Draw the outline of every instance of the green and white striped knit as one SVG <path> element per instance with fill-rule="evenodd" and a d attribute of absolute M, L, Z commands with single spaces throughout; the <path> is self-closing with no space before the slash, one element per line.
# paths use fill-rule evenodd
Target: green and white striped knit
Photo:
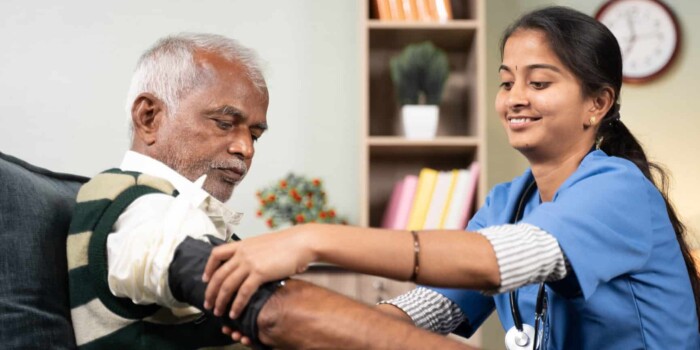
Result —
<path fill-rule="evenodd" d="M 111 169 L 99 174 L 80 188 L 67 240 L 67 248 L 71 314 L 77 345 L 81 349 L 196 349 L 213 347 L 231 349 L 248 349 L 239 344 L 222 347 L 232 341 L 220 332 L 221 325 L 217 320 L 196 314 L 188 317 L 178 317 L 175 310 L 155 305 L 137 305 L 127 298 L 117 298 L 110 292 L 107 280 L 107 254 L 106 249 L 107 237 L 113 230 L 113 225 L 125 209 L 140 196 L 153 193 L 162 193 L 176 196 L 177 192 L 169 182 L 163 179 L 144 174 Z"/>

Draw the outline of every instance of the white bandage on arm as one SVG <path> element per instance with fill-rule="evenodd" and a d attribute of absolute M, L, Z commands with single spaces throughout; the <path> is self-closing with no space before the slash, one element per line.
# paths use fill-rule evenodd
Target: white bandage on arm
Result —
<path fill-rule="evenodd" d="M 549 282 L 563 279 L 567 274 L 567 263 L 564 255 L 555 237 L 549 233 L 535 226 L 523 223 L 487 227 L 477 231 L 488 239 L 493 247 L 498 262 L 501 280 L 500 288 L 483 292 L 490 295 L 511 291 L 524 285 L 541 282 Z"/>
<path fill-rule="evenodd" d="M 393 305 L 405 312 L 413 321 L 416 326 L 430 331 L 442 334 L 447 334 L 451 332 L 467 319 L 457 304 L 444 296 L 432 290 L 422 287 L 417 288 L 404 294 L 392 299 L 380 302 L 380 304 L 388 304 Z"/>

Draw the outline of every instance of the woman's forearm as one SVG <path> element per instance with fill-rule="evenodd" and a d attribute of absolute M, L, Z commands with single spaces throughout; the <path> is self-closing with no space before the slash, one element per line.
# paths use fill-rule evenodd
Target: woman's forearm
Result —
<path fill-rule="evenodd" d="M 399 280 L 407 280 L 413 275 L 415 260 L 413 235 L 409 232 L 403 231 L 329 225 L 316 225 L 312 224 L 304 228 L 307 234 L 315 261 L 331 263 L 358 272 L 386 277 Z M 418 236 L 420 250 L 418 259 L 419 269 L 417 281 L 422 284 L 450 287 L 458 287 L 476 289 L 493 289 L 499 285 L 500 277 L 497 260 L 491 244 L 483 235 L 462 231 L 450 230 L 436 231 L 419 231 Z"/>

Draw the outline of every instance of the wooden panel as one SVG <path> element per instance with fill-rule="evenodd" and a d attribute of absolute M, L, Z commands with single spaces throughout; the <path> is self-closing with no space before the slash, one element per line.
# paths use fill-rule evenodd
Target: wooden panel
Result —
<path fill-rule="evenodd" d="M 366 275 L 358 275 L 358 296 L 360 300 L 369 304 L 375 304 L 383 300 L 387 300 L 402 294 L 415 288 L 415 283 L 397 281 L 381 277 Z"/>
<path fill-rule="evenodd" d="M 358 299 L 359 295 L 358 290 L 358 275 L 333 267 L 326 268 L 311 268 L 303 274 L 294 276 L 294 278 L 303 280 L 317 285 L 334 291 L 354 299 Z"/>

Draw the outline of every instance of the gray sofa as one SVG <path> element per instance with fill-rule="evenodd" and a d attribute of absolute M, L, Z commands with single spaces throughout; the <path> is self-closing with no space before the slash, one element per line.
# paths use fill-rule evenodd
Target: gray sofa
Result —
<path fill-rule="evenodd" d="M 71 323 L 68 299 L 67 265 L 65 249 L 65 240 L 78 188 L 89 179 L 79 176 L 52 172 L 0 152 L 0 349 L 72 349 L 76 347 Z"/>

